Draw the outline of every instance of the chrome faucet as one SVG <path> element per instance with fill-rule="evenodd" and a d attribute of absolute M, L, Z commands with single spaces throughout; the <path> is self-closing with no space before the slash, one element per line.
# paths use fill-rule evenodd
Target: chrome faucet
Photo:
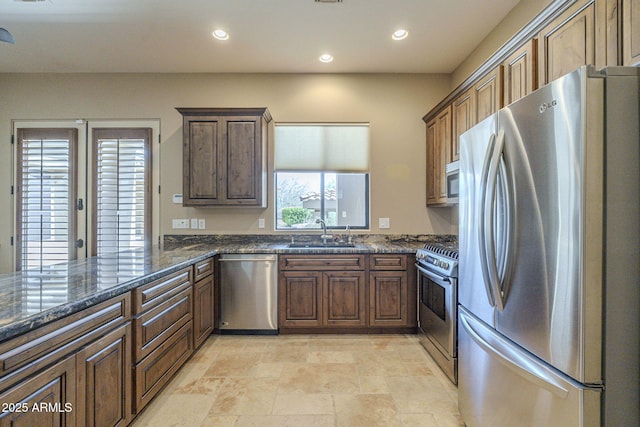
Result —
<path fill-rule="evenodd" d="M 322 226 L 323 232 L 321 236 L 323 244 L 327 244 L 327 239 L 332 237 L 331 236 L 327 234 L 327 226 L 325 220 L 322 218 L 318 218 L 316 221 L 317 224 L 321 224 Z"/>

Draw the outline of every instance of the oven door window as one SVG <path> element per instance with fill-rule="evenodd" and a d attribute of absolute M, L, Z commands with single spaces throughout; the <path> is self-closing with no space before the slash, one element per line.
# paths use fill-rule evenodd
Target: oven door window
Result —
<path fill-rule="evenodd" d="M 445 288 L 432 281 L 427 277 L 421 274 L 421 284 L 420 288 L 421 290 L 420 295 L 421 303 L 426 307 L 444 321 L 446 321 L 446 301 Z"/>

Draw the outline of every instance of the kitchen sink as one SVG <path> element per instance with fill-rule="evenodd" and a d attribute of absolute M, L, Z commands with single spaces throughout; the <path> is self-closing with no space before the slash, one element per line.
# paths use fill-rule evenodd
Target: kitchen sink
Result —
<path fill-rule="evenodd" d="M 313 249 L 318 248 L 322 249 L 323 248 L 351 248 L 355 247 L 355 243 L 337 242 L 328 242 L 324 244 L 322 243 L 291 243 L 286 246 L 293 249 L 298 248 L 309 248 Z"/>

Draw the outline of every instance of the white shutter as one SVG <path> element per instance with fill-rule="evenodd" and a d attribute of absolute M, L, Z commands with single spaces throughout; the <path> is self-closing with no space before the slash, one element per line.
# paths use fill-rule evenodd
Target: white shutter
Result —
<path fill-rule="evenodd" d="M 17 206 L 18 210 L 17 243 L 17 269 L 22 270 L 46 267 L 53 264 L 75 259 L 75 193 L 76 171 L 75 157 L 77 134 L 76 129 L 18 129 L 18 165 Z"/>
<path fill-rule="evenodd" d="M 105 129 L 93 129 L 95 168 L 95 205 L 94 214 L 96 218 L 95 224 L 94 255 L 99 255 L 144 247 L 150 239 L 148 215 L 149 191 L 150 186 L 149 177 L 150 168 L 147 164 L 149 156 L 150 129 Z"/>

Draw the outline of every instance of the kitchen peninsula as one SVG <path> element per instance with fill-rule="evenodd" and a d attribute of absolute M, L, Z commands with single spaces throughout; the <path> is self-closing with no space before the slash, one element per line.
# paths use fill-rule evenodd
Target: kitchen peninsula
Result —
<path fill-rule="evenodd" d="M 74 410 L 57 414 L 68 422 L 84 424 L 82 420 L 91 417 L 110 424 L 130 422 L 172 377 L 214 327 L 215 297 L 215 257 L 222 253 L 274 253 L 282 255 L 355 255 L 367 257 L 377 254 L 403 254 L 410 257 L 427 241 L 449 240 L 453 236 L 373 236 L 358 236 L 353 248 L 289 248 L 282 241 L 291 241 L 290 236 L 283 237 L 253 236 L 214 238 L 172 237 L 165 242 L 166 250 L 135 250 L 52 266 L 42 271 L 26 271 L 0 277 L 0 391 L 0 401 L 14 404 L 28 404 L 48 396 L 62 408 L 69 403 Z M 38 412 L 21 413 L 8 407 L 2 416 L 39 417 Z M 39 425 L 46 425 L 42 418 L 33 419 Z M 297 236 L 299 243 L 306 238 Z M 415 299 L 415 292 L 407 298 Z"/>

